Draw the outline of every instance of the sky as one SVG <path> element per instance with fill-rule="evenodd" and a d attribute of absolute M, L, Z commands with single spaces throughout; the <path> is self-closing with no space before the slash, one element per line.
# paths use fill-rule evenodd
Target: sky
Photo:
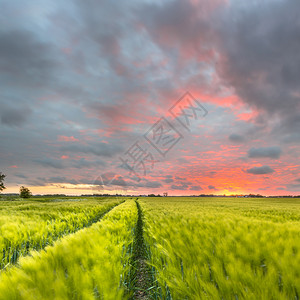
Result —
<path fill-rule="evenodd" d="M 6 193 L 17 193 L 23 184 L 36 194 L 60 193 L 67 194 L 121 193 L 136 194 L 161 194 L 166 192 L 170 195 L 227 194 L 299 195 L 300 188 L 300 2 L 296 0 L 238 1 L 216 0 L 131 0 L 125 1 L 67 0 L 63 1 L 37 0 L 18 1 L 0 0 L 0 171 L 5 174 Z"/>

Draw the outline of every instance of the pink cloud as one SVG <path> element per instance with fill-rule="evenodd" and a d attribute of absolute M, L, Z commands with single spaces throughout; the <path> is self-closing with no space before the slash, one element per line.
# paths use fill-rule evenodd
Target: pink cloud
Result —
<path fill-rule="evenodd" d="M 79 141 L 78 139 L 73 136 L 67 137 L 69 136 L 58 136 L 58 141 L 71 142 Z"/>

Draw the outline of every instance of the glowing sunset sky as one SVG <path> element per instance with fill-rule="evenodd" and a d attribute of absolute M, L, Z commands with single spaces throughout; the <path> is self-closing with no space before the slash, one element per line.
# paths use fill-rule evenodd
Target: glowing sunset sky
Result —
<path fill-rule="evenodd" d="M 296 195 L 300 193 L 300 2 L 296 0 L 242 1 L 194 0 L 161 1 L 143 0 L 115 1 L 77 0 L 55 1 L 16 1 L 3 0 L 0 5 L 0 171 L 7 175 L 5 182 L 7 188 L 4 192 L 18 192 L 21 185 L 27 186 L 35 193 L 91 194 L 108 190 L 142 194 L 167 192 L 171 195 L 258 193 L 266 195 Z M 147 132 L 151 140 L 151 129 L 163 116 L 181 138 L 164 156 L 145 139 Z M 192 119 L 193 111 L 189 110 L 190 128 L 186 128 L 172 116 L 170 109 L 188 91 L 207 111 L 207 115 Z M 141 174 L 139 178 L 122 163 L 136 142 L 141 146 L 147 159 L 135 170 Z"/>

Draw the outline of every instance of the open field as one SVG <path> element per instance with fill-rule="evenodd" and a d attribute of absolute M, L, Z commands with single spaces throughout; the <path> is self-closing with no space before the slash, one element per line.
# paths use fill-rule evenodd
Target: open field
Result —
<path fill-rule="evenodd" d="M 145 224 L 146 238 L 151 254 L 151 262 L 155 269 L 155 274 L 164 299 L 192 299 L 299 299 L 300 289 L 300 204 L 299 199 L 284 199 L 204 198 L 200 199 L 194 198 L 165 198 L 161 200 L 153 199 L 140 200 L 145 212 Z"/>
<path fill-rule="evenodd" d="M 189 197 L 121 198 L 86 198 L 77 198 L 19 200 L 15 201 L 0 201 L 0 245 L 3 256 L 1 264 L 0 285 L 0 299 L 198 299 L 299 299 L 300 293 L 300 198 L 193 198 Z"/>

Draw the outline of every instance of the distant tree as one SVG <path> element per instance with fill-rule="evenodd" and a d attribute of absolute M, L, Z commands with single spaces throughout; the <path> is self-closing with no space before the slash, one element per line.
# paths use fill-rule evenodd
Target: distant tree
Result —
<path fill-rule="evenodd" d="M 4 178 L 5 180 L 6 175 L 4 175 L 4 174 L 0 172 L 0 193 L 4 188 L 5 190 L 4 182 Z"/>
<path fill-rule="evenodd" d="M 20 189 L 20 197 L 23 198 L 29 198 L 33 195 L 32 194 L 29 189 L 23 186 L 21 186 Z"/>

